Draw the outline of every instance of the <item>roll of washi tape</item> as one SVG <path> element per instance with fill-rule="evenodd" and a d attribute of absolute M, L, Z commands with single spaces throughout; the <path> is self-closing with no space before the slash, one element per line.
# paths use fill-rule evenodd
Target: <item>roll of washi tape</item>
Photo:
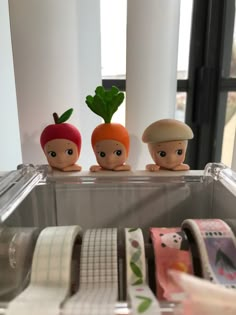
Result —
<path fill-rule="evenodd" d="M 159 304 L 156 298 L 147 284 L 146 279 L 146 269 L 145 250 L 143 236 L 141 228 L 125 228 L 126 258 L 126 266 L 127 288 L 127 293 L 129 302 L 131 309 L 132 314 L 140 314 L 140 313 L 148 315 L 155 314 L 160 314 L 160 309 Z"/>
<path fill-rule="evenodd" d="M 201 314 L 208 315 L 206 314 L 223 315 L 232 315 L 236 314 L 236 305 L 235 301 L 236 297 L 236 290 L 230 290 L 221 285 L 212 283 L 204 279 L 175 271 L 169 272 L 170 280 L 177 286 L 182 288 L 184 293 L 181 299 L 177 300 L 176 306 L 174 309 L 174 314 L 186 314 L 197 315 Z"/>
<path fill-rule="evenodd" d="M 150 232 L 153 245 L 155 258 L 156 278 L 157 298 L 160 300 L 166 299 L 167 300 L 172 300 L 172 294 L 176 294 L 182 292 L 179 290 L 171 284 L 169 280 L 168 271 L 171 269 L 179 270 L 188 273 L 192 274 L 193 271 L 192 266 L 192 262 L 188 241 L 184 232 L 178 227 L 172 228 L 150 228 Z"/>
<path fill-rule="evenodd" d="M 227 225 L 228 223 L 228 225 L 231 229 L 236 239 L 236 219 L 223 219 L 224 223 L 225 221 Z"/>
<path fill-rule="evenodd" d="M 80 314 L 83 315 L 95 315 L 99 314 L 106 315 L 110 315 L 114 313 L 115 307 L 118 297 L 118 266 L 117 243 L 117 229 L 108 228 L 106 229 L 90 229 L 85 232 L 82 243 L 80 263 L 80 286 L 77 293 L 66 301 L 62 308 L 62 315 L 68 315 Z"/>
<path fill-rule="evenodd" d="M 37 241 L 33 257 L 30 285 L 17 297 L 10 303 L 6 311 L 6 315 L 21 315 L 35 314 L 54 315 L 59 314 L 61 304 L 70 293 L 72 284 L 71 278 L 72 268 L 72 255 L 75 244 L 80 239 L 81 229 L 79 226 L 69 226 L 65 227 L 49 227 L 44 229 L 40 234 Z"/>
<path fill-rule="evenodd" d="M 3 301 L 8 302 L 21 292 L 28 284 L 30 279 L 30 272 L 34 248 L 40 231 L 38 228 L 25 228 L 3 227 L 0 232 L 0 266 L 1 270 L 0 277 L 0 300 Z"/>
<path fill-rule="evenodd" d="M 186 232 L 191 242 L 191 246 L 192 248 L 196 247 L 199 254 L 201 269 L 201 273 L 202 277 L 216 283 L 224 285 L 227 287 L 236 288 L 236 243 L 234 235 L 229 226 L 223 221 L 219 219 L 187 219 L 182 223 L 182 227 Z"/>

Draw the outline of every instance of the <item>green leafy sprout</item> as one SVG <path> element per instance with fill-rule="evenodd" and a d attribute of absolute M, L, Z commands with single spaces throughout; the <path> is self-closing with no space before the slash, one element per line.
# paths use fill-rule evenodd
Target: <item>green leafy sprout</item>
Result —
<path fill-rule="evenodd" d="M 59 124 L 63 123 L 69 119 L 72 114 L 73 110 L 73 108 L 70 108 L 59 117 L 57 113 L 53 113 L 53 116 L 55 124 Z"/>
<path fill-rule="evenodd" d="M 86 103 L 91 110 L 96 114 L 103 118 L 105 123 L 110 123 L 113 115 L 117 110 L 118 108 L 122 103 L 124 99 L 124 93 L 120 91 L 117 87 L 113 86 L 110 90 L 105 90 L 103 86 L 98 86 L 95 91 L 95 95 L 94 96 L 88 95 L 86 98 Z"/>

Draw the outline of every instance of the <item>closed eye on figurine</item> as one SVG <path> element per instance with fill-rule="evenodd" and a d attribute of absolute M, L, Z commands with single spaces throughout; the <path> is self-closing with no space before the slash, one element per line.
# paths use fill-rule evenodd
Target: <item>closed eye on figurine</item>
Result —
<path fill-rule="evenodd" d="M 122 154 L 122 150 L 114 150 L 116 151 L 112 152 L 118 156 L 121 156 Z"/>
<path fill-rule="evenodd" d="M 105 152 L 102 151 L 100 152 L 97 153 L 101 156 L 99 157 L 105 157 L 106 156 Z"/>
<path fill-rule="evenodd" d="M 158 151 L 157 154 L 161 157 L 165 157 L 167 155 L 165 151 Z"/>
<path fill-rule="evenodd" d="M 64 152 L 68 155 L 73 155 L 73 149 L 68 149 Z"/>
<path fill-rule="evenodd" d="M 183 154 L 183 150 L 182 149 L 178 149 L 176 152 L 177 155 L 182 155 Z"/>
<path fill-rule="evenodd" d="M 52 151 L 50 151 L 49 150 L 48 155 L 52 157 L 56 157 L 56 152 Z"/>

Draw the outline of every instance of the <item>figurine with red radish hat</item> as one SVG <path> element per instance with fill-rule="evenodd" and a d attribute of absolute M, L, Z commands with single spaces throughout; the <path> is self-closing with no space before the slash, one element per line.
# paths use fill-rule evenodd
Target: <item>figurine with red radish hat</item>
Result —
<path fill-rule="evenodd" d="M 79 131 L 76 127 L 71 124 L 65 123 L 70 117 L 73 111 L 72 108 L 63 113 L 59 118 L 56 112 L 53 115 L 55 123 L 47 126 L 43 131 L 41 135 L 40 140 L 41 146 L 47 159 L 48 163 L 51 167 L 65 172 L 68 171 L 80 171 L 82 167 L 76 164 L 76 163 L 79 158 L 80 154 L 81 146 L 81 135 Z"/>

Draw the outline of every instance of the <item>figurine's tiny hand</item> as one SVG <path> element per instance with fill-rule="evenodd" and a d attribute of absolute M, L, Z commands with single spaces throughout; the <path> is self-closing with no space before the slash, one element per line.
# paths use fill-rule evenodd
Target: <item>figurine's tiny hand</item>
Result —
<path fill-rule="evenodd" d="M 118 166 L 113 169 L 113 171 L 130 171 L 131 170 L 131 166 L 126 164 L 125 164 Z"/>
<path fill-rule="evenodd" d="M 153 164 L 149 164 L 147 165 L 146 166 L 146 170 L 153 172 L 158 171 L 159 171 L 160 167 L 159 165 Z"/>
<path fill-rule="evenodd" d="M 73 165 L 69 166 L 68 166 L 62 169 L 62 171 L 66 172 L 73 171 L 81 171 L 82 167 L 76 164 Z"/>
<path fill-rule="evenodd" d="M 97 172 L 103 169 L 98 165 L 93 165 L 90 167 L 90 171 L 93 172 Z"/>
<path fill-rule="evenodd" d="M 173 170 L 177 171 L 188 170 L 190 169 L 189 165 L 185 164 L 181 164 L 183 163 L 180 164 L 172 169 Z"/>

